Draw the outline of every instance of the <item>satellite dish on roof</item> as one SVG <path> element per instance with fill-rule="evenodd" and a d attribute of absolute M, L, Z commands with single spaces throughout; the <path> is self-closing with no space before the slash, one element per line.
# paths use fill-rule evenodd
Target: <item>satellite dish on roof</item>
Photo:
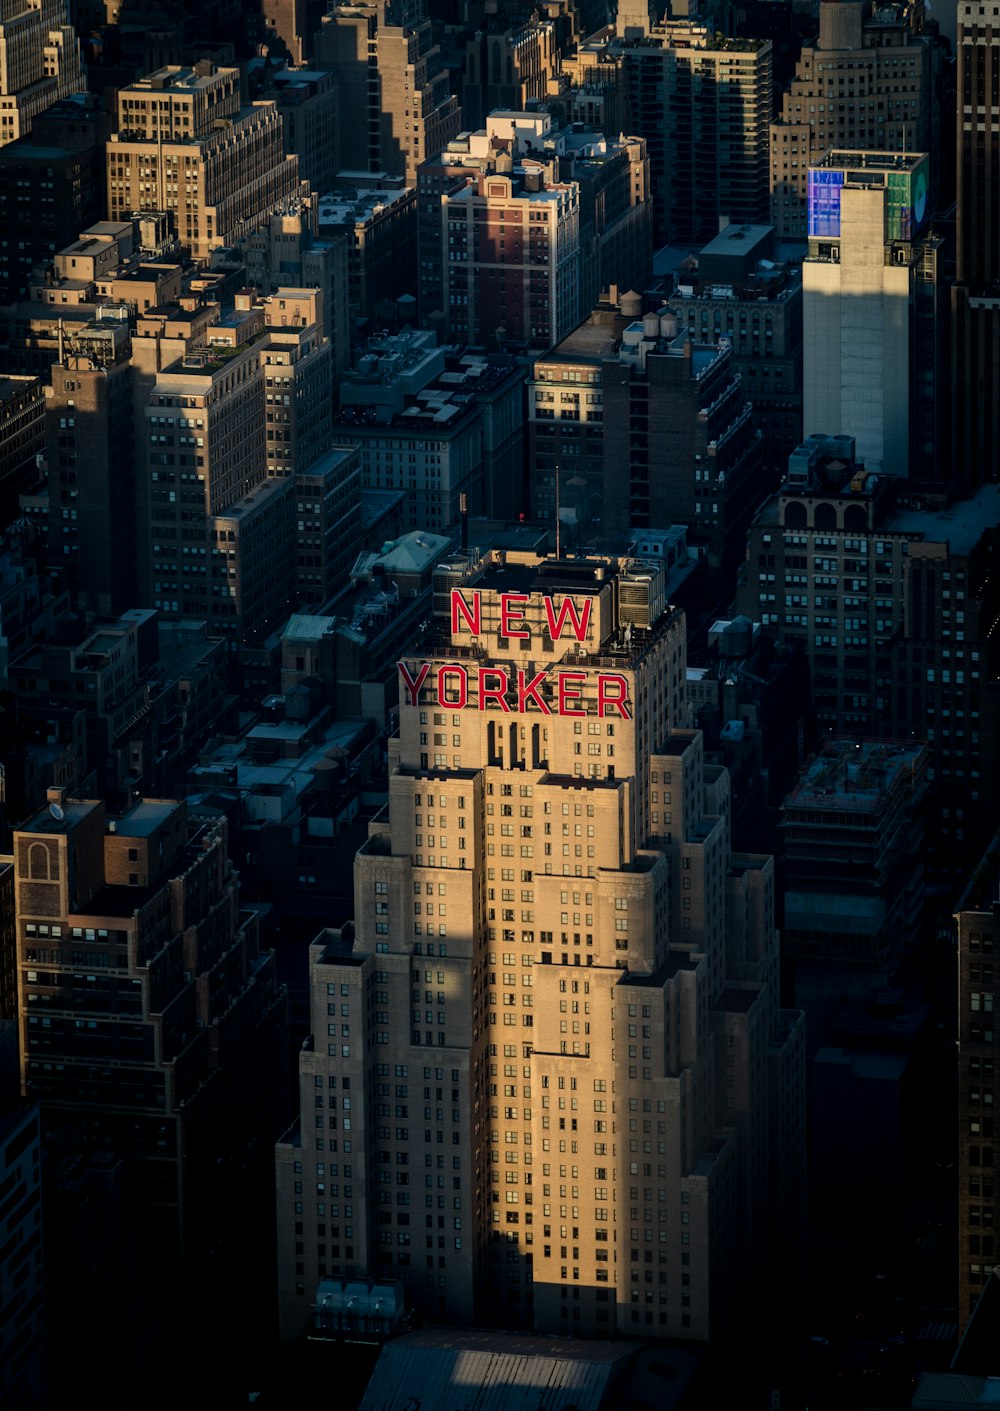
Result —
<path fill-rule="evenodd" d="M 60 822 L 65 820 L 65 814 L 64 810 L 60 804 L 54 802 L 49 805 L 49 810 L 52 818 Z"/>

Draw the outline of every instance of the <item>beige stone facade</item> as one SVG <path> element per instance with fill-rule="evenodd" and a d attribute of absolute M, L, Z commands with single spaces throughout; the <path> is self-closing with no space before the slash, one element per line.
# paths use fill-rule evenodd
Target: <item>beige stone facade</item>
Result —
<path fill-rule="evenodd" d="M 54 103 L 86 88 L 86 79 L 81 60 L 79 42 L 72 26 L 64 0 L 9 0 L 0 11 L 0 147 L 30 133 L 33 118 Z"/>
<path fill-rule="evenodd" d="M 403 1279 L 409 1301 L 433 1320 L 482 1321 L 582 1336 L 636 1335 L 704 1340 L 725 1326 L 748 1273 L 764 1289 L 801 1214 L 802 1023 L 778 1010 L 772 859 L 730 852 L 727 773 L 704 764 L 701 732 L 690 729 L 685 694 L 686 631 L 682 613 L 666 605 L 660 568 L 613 559 L 559 561 L 496 551 L 484 559 L 445 561 L 435 575 L 435 611 L 418 651 L 400 663 L 400 726 L 390 748 L 390 801 L 355 860 L 355 922 L 319 936 L 309 952 L 313 1036 L 300 1058 L 301 1122 L 277 1147 L 280 1312 L 283 1336 L 295 1337 L 309 1324 L 318 1280 L 350 1273 Z"/>
<path fill-rule="evenodd" d="M 297 159 L 284 156 L 281 118 L 273 102 L 240 105 L 238 69 L 218 69 L 205 60 L 191 69 L 168 66 L 118 91 L 118 132 L 111 137 L 107 153 L 108 210 L 111 220 L 125 219 L 142 211 L 169 211 L 176 234 L 198 260 L 206 258 L 213 249 L 236 243 L 267 224 L 269 216 L 298 193 Z"/>

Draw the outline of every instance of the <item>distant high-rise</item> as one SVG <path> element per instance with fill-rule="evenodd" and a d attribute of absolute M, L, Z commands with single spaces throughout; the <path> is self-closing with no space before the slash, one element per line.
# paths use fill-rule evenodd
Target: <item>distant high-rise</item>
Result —
<path fill-rule="evenodd" d="M 958 1200 L 959 1204 L 958 1313 L 960 1327 L 969 1319 L 996 1260 L 997 1214 L 993 1129 L 996 1093 L 996 1013 L 1000 1008 L 995 963 L 1000 947 L 1000 841 L 994 839 L 956 909 L 958 934 L 959 1114 Z"/>
<path fill-rule="evenodd" d="M 728 774 L 705 763 L 702 733 L 687 727 L 684 614 L 667 605 L 661 565 L 608 558 L 557 560 L 511 551 L 441 563 L 420 650 L 400 663 L 400 735 L 390 743 L 390 801 L 355 860 L 355 926 L 321 933 L 310 947 L 311 1038 L 299 1057 L 302 1120 L 276 1148 L 281 1334 L 296 1338 L 310 1323 L 320 1280 L 357 1275 L 403 1280 L 408 1302 L 431 1317 L 590 1337 L 639 1336 L 703 1341 L 746 1317 L 745 1293 L 793 1276 L 803 1205 L 803 1021 L 779 1009 L 773 859 L 730 850 Z"/>
<path fill-rule="evenodd" d="M 32 816 L 14 836 L 16 914 L 22 1068 L 26 1094 L 41 1104 L 43 1132 L 77 1124 L 125 1162 L 125 1198 L 140 1235 L 146 1266 L 167 1277 L 175 1276 L 186 1256 L 202 1259 L 232 1221 L 254 1140 L 266 1141 L 279 1117 L 283 1020 L 272 955 L 259 947 L 256 916 L 239 909 L 238 883 L 226 853 L 225 821 L 190 822 L 185 802 L 141 800 L 110 825 L 103 802 L 69 799 L 57 789 L 50 793 L 50 807 Z"/>
<path fill-rule="evenodd" d="M 136 504 L 134 458 L 132 451 L 133 399 L 128 323 L 107 319 L 92 322 L 63 339 L 63 353 L 53 366 L 50 385 L 46 386 L 46 450 L 48 469 L 49 565 L 64 575 L 74 605 L 107 617 L 116 615 L 136 604 Z"/>
<path fill-rule="evenodd" d="M 772 44 L 767 40 L 726 39 L 691 19 L 657 26 L 648 38 L 621 48 L 629 89 L 629 131 L 646 139 L 650 162 L 655 225 L 661 239 L 705 243 L 717 234 L 722 221 L 760 223 L 768 219 L 768 129 L 772 108 Z"/>
<path fill-rule="evenodd" d="M 35 116 L 52 104 L 87 86 L 81 61 L 79 42 L 68 15 L 65 0 L 6 0 L 0 15 L 0 147 L 29 133 Z"/>
<path fill-rule="evenodd" d="M 870 472 L 855 462 L 852 438 L 812 436 L 792 455 L 782 492 L 764 505 L 749 528 L 747 572 L 737 595 L 739 608 L 779 641 L 801 644 L 809 660 L 819 730 L 858 737 L 926 740 L 930 747 L 935 814 L 933 863 L 936 871 L 967 875 L 969 850 L 983 847 L 989 823 L 987 782 L 997 775 L 1000 716 L 993 624 L 1000 612 L 1000 586 L 993 568 L 1000 512 L 1000 488 L 982 485 L 974 497 L 939 513 L 911 505 L 912 482 Z"/>
<path fill-rule="evenodd" d="M 870 0 L 823 0 L 819 7 L 820 33 L 815 45 L 803 49 L 790 90 L 783 96 L 781 118 L 770 125 L 770 167 L 771 217 L 780 238 L 807 235 L 807 176 L 810 165 L 831 149 L 913 152 L 934 152 L 934 109 L 931 101 L 933 58 L 930 37 L 923 35 L 923 2 L 873 6 Z"/>
<path fill-rule="evenodd" d="M 580 319 L 580 192 L 578 183 L 559 179 L 557 161 L 524 156 L 506 171 L 490 170 L 459 190 L 441 197 L 441 211 L 446 309 L 451 336 L 467 343 L 498 347 L 506 342 L 546 349 L 567 335 Z M 488 134 L 473 134 L 473 140 L 482 137 L 488 146 Z M 496 113 L 490 122 L 500 123 Z"/>
<path fill-rule="evenodd" d="M 602 362 L 604 447 L 602 530 L 607 534 L 625 536 L 633 529 L 686 523 L 691 541 L 704 549 L 715 592 L 729 592 L 745 552 L 745 535 L 750 518 L 771 484 L 761 474 L 761 442 L 727 343 L 701 342 L 681 327 L 675 310 L 666 307 L 631 322 L 624 330 L 617 351 Z"/>
<path fill-rule="evenodd" d="M 935 454 L 942 452 L 938 427 L 944 377 L 938 354 L 944 340 L 937 286 L 938 239 L 926 233 L 929 210 L 927 155 L 864 151 L 833 151 L 809 169 L 809 254 L 803 265 L 803 434 L 839 434 L 856 437 L 858 453 L 869 470 L 930 480 L 941 477 Z M 930 303 L 930 326 L 917 326 L 917 318 Z"/>
<path fill-rule="evenodd" d="M 1000 80 L 1000 7 L 995 3 L 984 6 L 962 0 L 958 8 L 958 112 L 962 116 L 957 135 L 957 251 L 956 280 L 952 293 L 953 332 L 952 353 L 954 419 L 954 474 L 960 487 L 970 488 L 980 481 L 1000 477 L 1000 424 L 996 413 L 1000 395 L 1000 210 L 997 203 L 997 166 L 1000 161 L 1000 109 L 997 105 L 997 85 Z"/>
<path fill-rule="evenodd" d="M 465 130 L 474 130 L 484 126 L 490 113 L 497 109 L 523 111 L 530 100 L 544 100 L 557 71 L 560 59 L 557 26 L 553 20 L 540 18 L 536 13 L 523 22 L 477 32 L 467 41 L 462 92 L 462 119 Z"/>
<path fill-rule="evenodd" d="M 420 18 L 420 6 L 412 0 L 360 0 L 356 3 L 336 3 L 324 18 L 316 45 L 316 64 L 336 71 L 341 105 L 341 165 L 346 170 L 404 176 L 407 186 L 416 186 L 416 168 L 456 136 L 462 123 L 458 99 L 451 94 L 449 78 L 433 36 L 430 21 Z"/>
<path fill-rule="evenodd" d="M 282 121 L 275 104 L 266 101 L 241 106 L 239 71 L 200 60 L 193 69 L 168 66 L 118 91 L 118 129 L 109 142 L 107 152 L 108 210 L 110 220 L 124 220 L 139 212 L 169 212 L 176 236 L 200 260 L 214 249 L 233 244 L 266 225 L 269 217 L 298 193 L 297 161 L 284 155 Z"/>

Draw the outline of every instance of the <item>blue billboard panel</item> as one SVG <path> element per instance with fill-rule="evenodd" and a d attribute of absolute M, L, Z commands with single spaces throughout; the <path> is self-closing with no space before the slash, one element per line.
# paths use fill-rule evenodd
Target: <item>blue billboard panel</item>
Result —
<path fill-rule="evenodd" d="M 841 192 L 845 177 L 844 170 L 813 168 L 808 172 L 808 236 L 820 238 L 836 238 L 840 237 L 841 211 Z"/>

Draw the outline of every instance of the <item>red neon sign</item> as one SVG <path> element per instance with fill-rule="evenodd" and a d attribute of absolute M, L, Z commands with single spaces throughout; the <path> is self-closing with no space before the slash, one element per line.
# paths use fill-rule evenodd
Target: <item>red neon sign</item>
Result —
<path fill-rule="evenodd" d="M 583 718 L 591 707 L 582 691 L 589 680 L 596 679 L 596 712 L 603 717 L 609 708 L 625 721 L 632 718 L 628 706 L 629 679 L 622 673 L 543 669 L 535 673 L 496 665 L 475 667 L 449 663 L 437 666 L 434 702 L 442 708 L 484 710 L 492 708 L 504 713 L 533 713 Z M 422 662 L 413 672 L 404 661 L 399 666 L 409 706 L 419 706 L 422 691 L 432 668 L 432 663 Z"/>

